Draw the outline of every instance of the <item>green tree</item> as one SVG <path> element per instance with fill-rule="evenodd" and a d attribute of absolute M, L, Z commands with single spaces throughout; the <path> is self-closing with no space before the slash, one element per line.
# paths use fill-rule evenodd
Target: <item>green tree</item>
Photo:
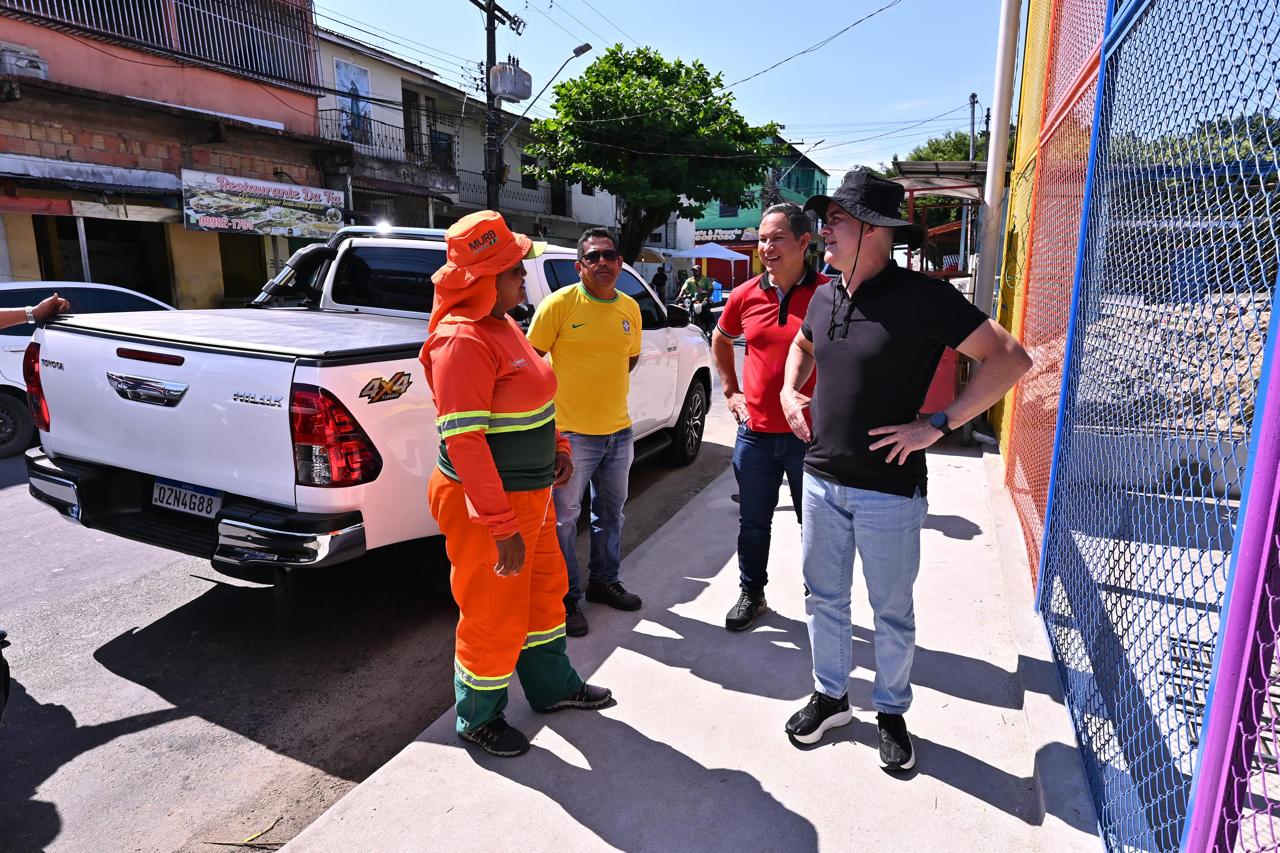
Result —
<path fill-rule="evenodd" d="M 701 62 L 668 61 L 650 47 L 629 51 L 615 44 L 580 76 L 555 86 L 554 116 L 532 123 L 533 142 L 525 151 L 540 161 L 534 172 L 540 178 L 603 188 L 618 199 L 621 215 L 619 247 L 628 261 L 634 261 L 650 233 L 666 223 L 673 211 L 686 218 L 697 218 L 710 200 L 743 205 L 750 203 L 748 188 L 761 182 L 769 165 L 786 151 L 770 142 L 776 126 L 752 127 L 733 106 L 733 95 L 723 91 L 722 75 L 712 75 Z"/>

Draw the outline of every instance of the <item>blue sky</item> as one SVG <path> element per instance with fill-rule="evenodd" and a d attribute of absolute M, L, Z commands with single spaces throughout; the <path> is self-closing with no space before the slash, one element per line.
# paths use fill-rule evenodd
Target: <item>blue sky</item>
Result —
<path fill-rule="evenodd" d="M 990 105 L 999 17 L 999 0 L 899 0 L 898 4 L 870 18 L 828 44 L 734 88 L 737 108 L 753 123 L 776 121 L 787 126 L 782 135 L 803 149 L 820 142 L 810 156 L 836 176 L 859 164 L 875 165 L 945 131 L 968 128 L 968 95 L 976 91 L 983 108 Z M 781 0 L 646 0 L 500 0 L 500 5 L 527 22 L 522 36 L 500 26 L 497 41 L 499 62 L 514 53 L 532 76 L 535 94 L 578 43 L 589 41 L 596 49 L 569 64 L 559 80 L 580 72 L 611 43 L 654 46 L 667 58 L 699 59 L 728 83 L 751 75 L 835 32 L 894 0 L 844 0 L 793 5 Z M 486 51 L 482 12 L 466 0 L 315 0 L 319 23 L 421 62 L 456 84 L 465 62 L 480 63 Z M 551 89 L 532 107 L 531 116 L 548 115 L 553 96 Z"/>

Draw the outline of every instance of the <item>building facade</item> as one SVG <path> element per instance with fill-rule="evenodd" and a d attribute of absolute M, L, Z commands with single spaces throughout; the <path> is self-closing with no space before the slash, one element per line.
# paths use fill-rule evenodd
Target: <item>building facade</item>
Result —
<path fill-rule="evenodd" d="M 716 243 L 738 253 L 751 256 L 750 263 L 715 260 L 704 260 L 706 274 L 731 287 L 763 271 L 758 252 L 758 229 L 763 209 L 773 203 L 787 201 L 802 205 L 811 196 L 826 192 L 828 173 L 781 137 L 775 136 L 772 141 L 777 146 L 788 146 L 788 154 L 775 166 L 769 184 L 752 187 L 749 192 L 754 200 L 751 205 L 741 206 L 712 201 L 694 225 L 694 239 L 697 244 Z"/>
<path fill-rule="evenodd" d="M 181 307 L 215 307 L 250 299 L 300 240 L 321 238 L 342 223 L 351 146 L 319 137 L 313 12 L 307 0 L 174 0 L 121 15 L 114 0 L 93 0 L 72 4 L 40 0 L 0 0 L 0 66 L 10 73 L 0 76 L 0 280 L 68 279 L 120 284 Z"/>
<path fill-rule="evenodd" d="M 483 92 L 464 90 L 444 83 L 431 69 L 345 35 L 320 28 L 317 33 L 320 82 L 324 92 L 319 101 L 320 132 L 325 138 L 352 144 L 355 154 L 351 175 L 355 216 L 362 224 L 384 220 L 396 225 L 446 227 L 463 216 L 487 206 L 484 174 L 485 105 Z M 523 153 L 530 123 L 504 111 L 499 125 L 501 135 L 517 124 L 504 144 L 505 178 L 499 190 L 499 208 L 515 230 L 558 242 L 575 241 L 585 227 L 596 225 L 615 226 L 618 208 L 612 196 L 586 186 L 540 181 L 525 171 L 534 161 Z"/>

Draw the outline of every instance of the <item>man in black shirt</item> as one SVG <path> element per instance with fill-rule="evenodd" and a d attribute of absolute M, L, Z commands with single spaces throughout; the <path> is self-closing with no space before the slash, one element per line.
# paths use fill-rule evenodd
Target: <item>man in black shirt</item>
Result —
<path fill-rule="evenodd" d="M 786 731 L 796 742 L 816 743 L 828 729 L 851 721 L 846 685 L 852 667 L 851 590 L 855 547 L 862 560 L 875 627 L 876 674 L 873 697 L 878 719 L 881 764 L 891 770 L 910 770 L 917 760 L 903 716 L 911 702 L 910 673 L 915 643 L 913 585 L 919 569 L 920 531 L 927 513 L 925 448 L 995 404 L 1032 364 L 1022 346 L 949 284 L 897 266 L 891 257 L 895 242 L 917 247 L 923 240 L 923 229 L 898 217 L 904 188 L 862 169 L 849 172 L 834 195 L 812 197 L 805 206 L 824 220 L 825 258 L 842 276 L 816 291 L 788 355 L 782 394 L 783 410 L 793 431 L 810 445 L 805 460 L 803 515 L 803 567 L 815 686 L 810 702 L 787 721 Z M 920 409 L 945 347 L 952 347 L 980 364 L 963 393 L 941 413 L 921 414 Z M 818 377 L 811 400 L 800 391 L 816 366 Z M 812 432 L 803 414 L 810 407 Z"/>

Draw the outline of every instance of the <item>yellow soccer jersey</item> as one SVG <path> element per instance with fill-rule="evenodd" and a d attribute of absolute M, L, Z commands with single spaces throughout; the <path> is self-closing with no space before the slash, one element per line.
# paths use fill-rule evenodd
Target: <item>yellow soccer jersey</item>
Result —
<path fill-rule="evenodd" d="M 558 384 L 555 400 L 557 426 L 561 431 L 607 436 L 631 425 L 627 403 L 630 376 L 629 359 L 640 355 L 642 347 L 641 315 L 637 301 L 620 291 L 609 301 L 597 299 L 579 282 L 554 292 L 539 304 L 528 333 L 529 341 L 536 349 L 549 353 Z"/>

